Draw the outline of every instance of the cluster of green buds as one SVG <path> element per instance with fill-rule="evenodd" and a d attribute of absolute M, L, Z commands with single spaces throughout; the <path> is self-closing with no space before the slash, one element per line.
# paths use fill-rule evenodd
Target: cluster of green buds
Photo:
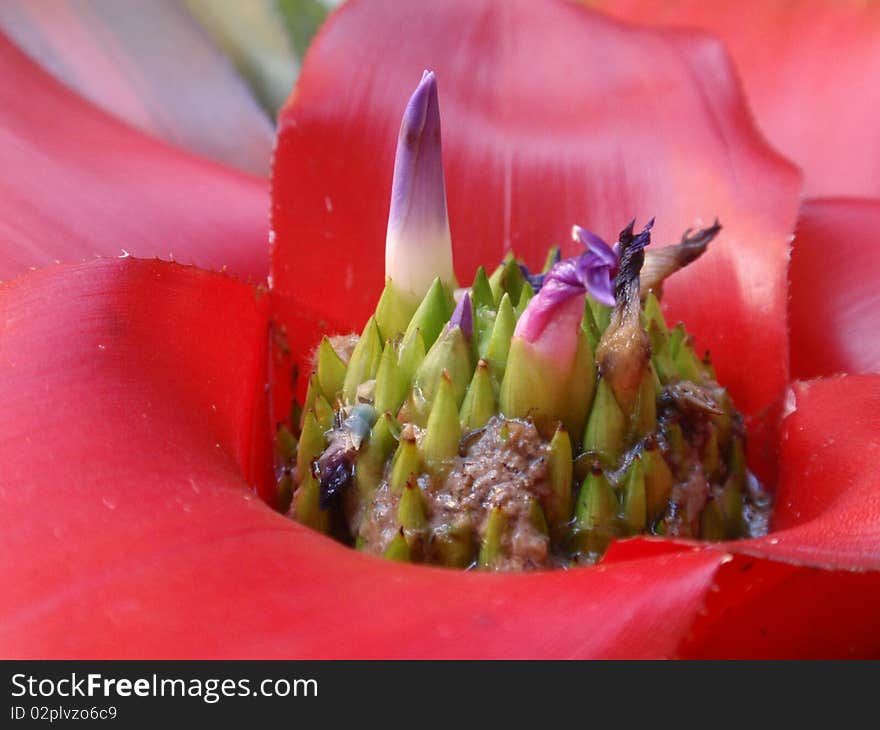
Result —
<path fill-rule="evenodd" d="M 685 235 L 679 244 L 647 253 L 651 222 L 637 235 L 630 223 L 612 247 L 587 230 L 575 226 L 573 236 L 585 252 L 565 261 L 552 249 L 541 274 L 533 274 L 511 254 L 490 274 L 480 266 L 468 288 L 459 289 L 454 276 L 440 150 L 439 111 L 435 75 L 426 71 L 404 114 L 396 161 L 386 252 L 386 284 L 374 313 L 359 336 L 324 337 L 317 347 L 305 402 L 294 406 L 291 428 L 278 429 L 280 501 L 296 520 L 367 551 L 397 560 L 501 570 L 543 568 L 597 560 L 613 538 L 646 533 L 717 540 L 747 535 L 758 492 L 745 464 L 743 423 L 707 358 L 699 358 L 682 324 L 668 328 L 659 305 L 663 279 L 698 257 L 721 228 L 717 225 Z"/>

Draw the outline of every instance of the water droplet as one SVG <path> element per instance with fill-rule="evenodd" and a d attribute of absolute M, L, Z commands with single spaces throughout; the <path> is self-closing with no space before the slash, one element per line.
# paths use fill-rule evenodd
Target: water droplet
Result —
<path fill-rule="evenodd" d="M 102 502 L 108 509 L 113 510 L 117 507 L 116 503 L 107 497 L 102 497 Z"/>

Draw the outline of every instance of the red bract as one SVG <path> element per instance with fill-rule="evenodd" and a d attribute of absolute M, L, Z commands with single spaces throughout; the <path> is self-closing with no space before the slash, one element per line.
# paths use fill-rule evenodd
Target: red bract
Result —
<path fill-rule="evenodd" d="M 273 184 L 274 290 L 271 296 L 220 275 L 169 263 L 123 259 L 48 268 L 4 284 L 0 291 L 0 571 L 8 588 L 0 605 L 0 652 L 7 656 L 94 657 L 487 657 L 860 656 L 880 654 L 875 618 L 880 605 L 880 513 L 874 469 L 880 450 L 880 376 L 854 375 L 790 383 L 786 271 L 798 191 L 796 172 L 757 137 L 721 47 L 704 36 L 630 28 L 568 3 L 452 1 L 440 11 L 407 2 L 350 2 L 324 28 L 282 119 Z M 452 232 L 462 280 L 480 263 L 493 265 L 511 245 L 533 264 L 577 222 L 609 236 L 631 217 L 658 216 L 658 243 L 671 241 L 698 218 L 721 217 L 726 229 L 707 256 L 667 289 L 668 314 L 685 318 L 750 417 L 752 463 L 779 476 L 775 531 L 766 538 L 714 546 L 643 538 L 615 543 L 600 567 L 522 576 L 467 573 L 395 564 L 356 553 L 280 516 L 252 494 L 271 492 L 266 384 L 269 319 L 273 319 L 275 407 L 287 406 L 289 369 L 303 363 L 321 331 L 359 330 L 382 285 L 382 247 L 396 131 L 403 103 L 424 66 L 438 71 Z M 7 44 L 0 47 L 2 74 L 21 83 L 0 108 L 0 186 L 22 203 L 0 205 L 3 245 L 27 240 L 39 257 L 3 254 L 7 275 L 57 257 L 76 259 L 88 253 L 162 253 L 162 236 L 174 236 L 176 256 L 210 267 L 235 254 L 238 272 L 259 273 L 262 202 L 253 182 L 152 142 L 103 116 L 55 83 Z M 877 350 L 862 334 L 877 326 L 877 307 L 859 305 L 879 289 L 862 231 L 878 218 L 877 205 L 840 202 L 806 204 L 790 273 L 791 368 L 799 375 L 878 370 Z M 41 186 L 13 173 L 39 163 L 50 165 Z M 81 140 L 69 144 L 53 124 L 60 118 L 80 129 Z M 94 157 L 109 145 L 123 152 L 96 173 Z M 38 124 L 23 100 L 37 95 L 48 124 Z M 188 186 L 202 189 L 204 208 L 188 207 Z"/>

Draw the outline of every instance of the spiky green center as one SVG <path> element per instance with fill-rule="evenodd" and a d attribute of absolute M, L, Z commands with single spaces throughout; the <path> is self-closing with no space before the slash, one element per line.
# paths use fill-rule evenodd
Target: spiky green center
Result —
<path fill-rule="evenodd" d="M 697 356 L 682 323 L 669 330 L 655 296 L 648 295 L 638 316 L 627 317 L 587 297 L 578 338 L 577 356 L 563 384 L 548 376 L 539 359 L 510 345 L 516 323 L 534 292 L 511 257 L 490 276 L 480 268 L 469 291 L 474 313 L 472 337 L 447 324 L 454 308 L 452 294 L 437 280 L 420 305 L 402 316 L 390 281 L 377 310 L 356 342 L 323 340 L 316 351 L 315 368 L 293 432 L 279 431 L 279 496 L 294 518 L 366 551 L 399 560 L 502 570 L 543 568 L 598 560 L 613 538 L 645 533 L 717 540 L 745 537 L 766 524 L 767 499 L 746 467 L 744 424 L 708 361 Z M 328 473 L 337 481 L 328 497 Z"/>

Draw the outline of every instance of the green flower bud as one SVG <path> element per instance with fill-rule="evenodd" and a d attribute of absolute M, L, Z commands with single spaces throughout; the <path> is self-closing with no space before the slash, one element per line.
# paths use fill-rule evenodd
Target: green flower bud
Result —
<path fill-rule="evenodd" d="M 389 412 L 396 414 L 405 398 L 409 387 L 409 381 L 401 371 L 398 359 L 398 354 L 390 342 L 386 342 L 380 361 L 376 376 L 376 381 L 374 395 L 374 404 L 377 411 L 382 412 Z"/>
<path fill-rule="evenodd" d="M 652 523 L 665 514 L 674 483 L 674 477 L 666 461 L 654 440 L 650 438 L 642 454 L 642 465 L 644 473 L 647 507 L 648 522 Z"/>
<path fill-rule="evenodd" d="M 277 508 L 280 512 L 285 513 L 289 510 L 292 501 L 293 493 L 293 481 L 290 473 L 285 473 L 278 482 L 276 495 L 277 503 Z"/>
<path fill-rule="evenodd" d="M 606 381 L 600 378 L 597 386 L 595 399 L 588 420 L 583 442 L 583 447 L 585 451 L 595 454 L 605 466 L 611 467 L 617 464 L 623 452 L 623 443 L 625 432 L 625 419 L 610 387 Z"/>
<path fill-rule="evenodd" d="M 319 457 L 326 447 L 324 435 L 325 429 L 320 427 L 313 411 L 308 411 L 305 415 L 297 452 L 297 474 L 301 482 L 305 480 L 306 476 L 311 473 L 311 463 Z"/>
<path fill-rule="evenodd" d="M 505 294 L 500 302 L 491 332 L 482 351 L 482 355 L 489 364 L 492 373 L 496 374 L 499 380 L 503 377 L 508 359 L 511 342 L 517 318 L 509 296 Z"/>
<path fill-rule="evenodd" d="M 411 557 L 410 548 L 402 527 L 389 544 L 383 553 L 383 557 L 389 560 L 400 562 L 411 562 Z"/>
<path fill-rule="evenodd" d="M 409 292 L 405 292 L 395 285 L 390 278 L 386 278 L 386 282 L 375 311 L 375 316 L 382 341 L 393 340 L 405 332 L 419 305 L 419 300 Z"/>
<path fill-rule="evenodd" d="M 317 352 L 316 374 L 321 391 L 330 402 L 334 401 L 342 390 L 346 372 L 347 366 L 332 346 L 329 340 L 325 335 L 322 339 Z"/>
<path fill-rule="evenodd" d="M 289 429 L 283 425 L 279 424 L 276 434 L 276 452 L 281 463 L 289 463 L 295 459 L 298 443 L 296 438 Z"/>
<path fill-rule="evenodd" d="M 518 264 L 512 254 L 509 254 L 504 261 L 493 273 L 489 279 L 490 286 L 493 294 L 494 302 L 499 305 L 504 293 L 508 294 L 512 302 L 518 302 L 520 298 L 523 284 L 525 280 Z"/>
<path fill-rule="evenodd" d="M 421 458 L 416 443 L 416 439 L 411 429 L 405 428 L 402 433 L 399 444 L 392 463 L 390 486 L 392 493 L 401 494 L 407 483 L 421 472 Z"/>
<path fill-rule="evenodd" d="M 448 374 L 445 370 L 441 378 L 427 424 L 424 438 L 421 444 L 422 457 L 429 471 L 442 474 L 458 454 L 461 431 L 459 420 L 458 404 L 453 384 Z"/>
<path fill-rule="evenodd" d="M 415 478 L 411 478 L 404 488 L 402 492 L 398 506 L 398 521 L 405 532 L 414 531 L 421 531 L 427 527 L 426 506 L 424 496 Z"/>
<path fill-rule="evenodd" d="M 319 483 L 311 473 L 306 473 L 293 497 L 293 514 L 297 521 L 319 532 L 328 533 L 330 526 L 330 510 L 322 510 L 319 505 L 320 493 Z"/>
<path fill-rule="evenodd" d="M 397 441 L 394 434 L 399 428 L 393 416 L 389 412 L 385 412 L 378 419 L 372 429 L 369 437 L 359 453 L 354 477 L 356 486 L 359 494 L 364 501 L 369 500 L 382 480 L 387 460 L 396 447 Z"/>
<path fill-rule="evenodd" d="M 651 325 L 655 324 L 663 338 L 668 338 L 668 328 L 659 301 L 653 292 L 650 292 L 644 300 L 642 317 L 645 330 L 650 331 Z"/>
<path fill-rule="evenodd" d="M 398 361 L 400 373 L 402 378 L 409 383 L 413 379 L 418 368 L 424 360 L 426 353 L 425 345 L 419 329 L 416 328 L 409 331 L 401 342 L 399 350 Z"/>
<path fill-rule="evenodd" d="M 481 359 L 478 364 L 464 398 L 460 412 L 460 420 L 463 430 L 469 431 L 481 428 L 497 413 L 497 405 L 493 383 L 489 371 L 489 365 L 485 360 Z"/>
<path fill-rule="evenodd" d="M 584 313 L 580 328 L 584 331 L 591 349 L 594 353 L 601 337 L 601 332 L 597 324 L 593 314 L 593 308 L 590 303 L 591 299 L 588 295 L 585 299 Z"/>
<path fill-rule="evenodd" d="M 623 495 L 623 522 L 631 533 L 638 533 L 644 530 L 647 524 L 647 500 L 645 479 L 640 457 L 636 457 L 632 462 L 626 473 Z"/>
<path fill-rule="evenodd" d="M 508 527 L 508 520 L 503 510 L 499 507 L 494 507 L 490 512 L 486 522 L 486 529 L 480 547 L 478 559 L 478 566 L 483 569 L 492 569 L 498 558 L 502 556 L 504 537 Z"/>
<path fill-rule="evenodd" d="M 521 291 L 515 310 L 517 319 L 520 317 L 535 294 L 534 290 L 528 282 L 524 282 Z"/>
<path fill-rule="evenodd" d="M 545 501 L 545 512 L 554 537 L 558 537 L 564 532 L 572 513 L 572 479 L 573 475 L 572 446 L 568 433 L 564 426 L 560 426 L 555 433 L 549 447 L 549 471 L 551 491 Z"/>
<path fill-rule="evenodd" d="M 379 330 L 375 318 L 371 317 L 363 331 L 359 340 L 352 353 L 344 380 L 343 389 L 344 399 L 351 404 L 356 403 L 358 387 L 374 378 L 378 368 L 382 353 L 382 342 L 379 335 Z"/>
<path fill-rule="evenodd" d="M 471 299 L 474 310 L 476 311 L 481 308 L 494 309 L 496 306 L 493 293 L 484 266 L 479 266 L 471 286 Z"/>
<path fill-rule="evenodd" d="M 528 513 L 530 526 L 538 533 L 545 536 L 549 536 L 550 531 L 544 510 L 543 510 L 539 501 L 532 498 L 529 502 L 529 511 Z"/>
<path fill-rule="evenodd" d="M 439 278 L 434 280 L 427 294 L 419 305 L 406 330 L 405 339 L 415 330 L 419 329 L 425 347 L 429 349 L 434 343 L 448 321 L 454 309 L 453 299 Z"/>
<path fill-rule="evenodd" d="M 619 503 L 611 486 L 601 469 L 595 466 L 582 484 L 575 511 L 574 542 L 578 549 L 596 557 L 603 553 L 611 539 L 618 534 L 618 515 Z"/>
<path fill-rule="evenodd" d="M 472 352 L 468 343 L 459 327 L 452 327 L 441 334 L 417 370 L 406 406 L 406 418 L 423 427 L 433 406 L 444 371 L 449 378 L 456 407 L 461 403 L 473 374 Z"/>

